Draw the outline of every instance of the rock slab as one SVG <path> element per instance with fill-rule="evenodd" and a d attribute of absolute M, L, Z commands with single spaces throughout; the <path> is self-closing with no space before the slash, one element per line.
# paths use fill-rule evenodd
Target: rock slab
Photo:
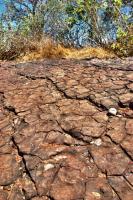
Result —
<path fill-rule="evenodd" d="M 127 59 L 103 60 L 96 59 L 88 60 L 49 60 L 17 64 L 13 63 L 1 63 L 0 66 L 0 200 L 105 200 L 133 200 L 133 58 L 125 58 Z M 115 111 L 112 115 L 111 110 Z"/>

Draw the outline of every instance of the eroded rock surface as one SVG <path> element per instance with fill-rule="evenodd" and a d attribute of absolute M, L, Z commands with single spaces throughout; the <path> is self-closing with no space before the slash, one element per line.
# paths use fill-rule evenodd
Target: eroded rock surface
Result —
<path fill-rule="evenodd" d="M 114 60 L 100 60 L 96 59 L 79 61 L 73 60 L 48 60 L 44 61 L 18 64 L 5 63 L 0 65 L 0 200 L 105 200 L 133 200 L 133 58 L 128 58 L 123 60 L 118 59 Z"/>

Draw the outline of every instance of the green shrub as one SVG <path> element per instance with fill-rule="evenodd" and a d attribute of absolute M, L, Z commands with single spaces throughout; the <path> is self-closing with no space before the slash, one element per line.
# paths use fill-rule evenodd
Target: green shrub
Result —
<path fill-rule="evenodd" d="M 23 36 L 19 33 L 11 31 L 1 31 L 0 36 L 0 60 L 12 60 L 16 58 L 22 54 L 24 54 L 28 51 L 30 51 L 37 50 L 33 42 L 32 44 L 32 38 L 25 37 Z"/>
<path fill-rule="evenodd" d="M 111 45 L 111 47 L 115 52 L 118 56 L 122 57 L 123 56 L 133 56 L 133 26 L 130 26 L 127 32 L 120 35 L 120 37 L 118 37 L 117 41 Z"/>

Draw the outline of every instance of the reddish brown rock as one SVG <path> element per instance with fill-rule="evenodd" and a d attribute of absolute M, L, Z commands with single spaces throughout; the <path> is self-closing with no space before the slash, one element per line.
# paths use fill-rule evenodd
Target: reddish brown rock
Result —
<path fill-rule="evenodd" d="M 50 195 L 53 199 L 60 200 L 60 199 L 64 200 L 77 199 L 83 199 L 85 191 L 85 187 L 83 183 L 82 185 L 82 182 L 77 183 L 75 184 L 65 183 L 65 184 L 60 181 L 56 180 L 58 181 L 54 183 L 56 184 L 53 184 L 52 191 L 51 189 Z"/>
<path fill-rule="evenodd" d="M 99 168 L 105 173 L 107 173 L 109 175 L 119 175 L 123 174 L 123 173 L 127 167 L 130 160 L 125 154 L 120 147 L 112 144 L 105 143 L 100 146 L 93 145 L 90 147 L 90 151 L 94 159 L 94 161 L 98 167 Z"/>
<path fill-rule="evenodd" d="M 108 124 L 108 130 L 106 134 L 109 136 L 110 136 L 110 137 L 114 142 L 119 143 L 125 138 L 126 134 L 125 126 L 126 122 L 126 119 L 116 118 L 118 117 L 114 117 L 111 119 L 110 120 Z"/>
<path fill-rule="evenodd" d="M 132 200 L 133 194 L 133 190 L 132 188 L 124 178 L 120 176 L 121 177 L 109 177 L 109 182 L 111 186 L 118 195 L 120 199 L 128 200 Z"/>
<path fill-rule="evenodd" d="M 127 134 L 132 135 L 133 133 L 133 120 L 131 119 L 130 119 L 126 121 L 126 128 L 125 126 L 127 133 Z"/>
<path fill-rule="evenodd" d="M 133 186 L 133 162 L 132 161 L 130 162 L 129 163 L 128 167 L 124 173 L 124 177 L 128 180 L 129 184 Z"/>
<path fill-rule="evenodd" d="M 30 200 L 91 200 L 132 200 L 133 194 L 133 150 L 132 146 L 133 126 L 133 99 L 132 86 L 133 58 L 125 58 L 127 59 L 101 60 L 97 59 L 77 61 L 75 60 L 49 60 L 17 64 L 13 63 L 1 63 L 0 70 L 0 200 L 21 200 L 25 199 Z M 117 112 L 112 116 L 109 111 L 111 108 L 115 108 Z"/>
<path fill-rule="evenodd" d="M 4 186 L 5 185 L 9 185 L 13 183 L 14 183 L 14 182 L 20 175 L 22 170 L 21 163 L 21 157 L 18 156 L 20 155 L 14 155 L 6 154 L 4 155 L 0 155 L 0 172 L 1 170 L 0 177 L 0 185 Z"/>
<path fill-rule="evenodd" d="M 85 199 L 88 200 L 98 200 L 96 199 L 103 200 L 118 200 L 118 197 L 116 193 L 115 195 L 115 193 L 110 186 L 106 178 L 104 177 L 97 177 L 99 178 L 91 179 L 87 182 L 86 187 Z"/>
<path fill-rule="evenodd" d="M 6 191 L 0 190 L 0 200 L 7 200 L 8 198 L 8 193 Z"/>
<path fill-rule="evenodd" d="M 121 144 L 121 145 L 125 150 L 131 157 L 133 160 L 133 144 L 132 146 L 133 142 L 133 135 L 130 135 L 126 136 L 126 137 Z"/>

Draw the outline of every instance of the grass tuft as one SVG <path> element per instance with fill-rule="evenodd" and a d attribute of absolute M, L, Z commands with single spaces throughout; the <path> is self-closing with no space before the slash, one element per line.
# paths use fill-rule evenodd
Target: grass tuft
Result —
<path fill-rule="evenodd" d="M 108 50 L 101 47 L 85 47 L 87 48 L 77 49 L 69 49 L 68 52 L 67 56 L 65 57 L 70 58 L 83 59 L 87 58 L 91 58 L 91 57 L 103 59 L 106 58 L 106 59 L 110 58 L 114 58 L 115 57 L 115 53 L 114 55 L 113 51 Z"/>
<path fill-rule="evenodd" d="M 49 38 L 43 38 L 42 40 L 38 42 L 36 41 L 33 42 L 34 47 L 35 45 L 35 50 L 33 51 L 29 51 L 25 53 L 27 54 L 23 55 L 23 54 L 19 56 L 18 60 L 22 61 L 37 60 L 43 59 L 46 58 L 52 59 L 57 58 L 63 58 L 65 55 L 65 48 L 63 47 L 59 44 L 58 44 L 54 41 Z"/>
<path fill-rule="evenodd" d="M 58 58 L 75 59 L 82 59 L 94 57 L 96 58 L 103 59 L 113 58 L 116 57 L 114 53 L 112 51 L 99 47 L 90 47 L 79 49 L 70 48 L 66 48 L 60 45 L 61 44 L 56 44 L 55 42 L 50 39 L 41 40 L 39 44 L 36 43 L 37 50 L 32 52 L 27 52 L 26 55 L 22 56 L 19 57 L 19 60 L 22 61 L 37 60 L 47 58 L 55 58 L 60 59 Z"/>

